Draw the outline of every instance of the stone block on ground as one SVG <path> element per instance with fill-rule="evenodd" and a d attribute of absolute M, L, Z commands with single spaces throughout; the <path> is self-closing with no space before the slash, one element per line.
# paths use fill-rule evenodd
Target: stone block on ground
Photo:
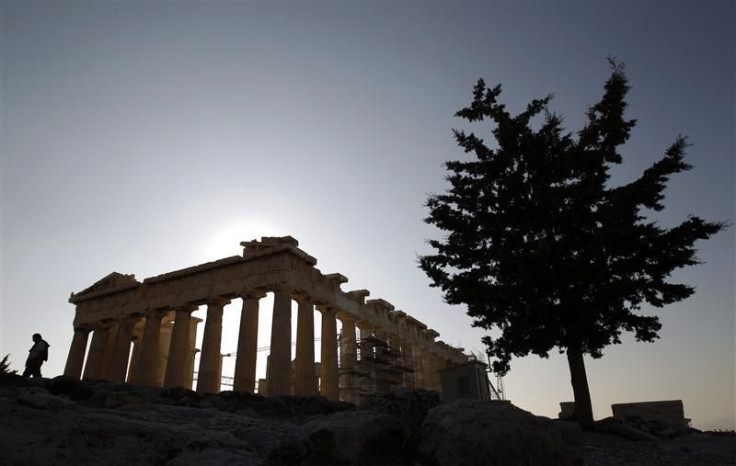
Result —
<path fill-rule="evenodd" d="M 689 426 L 689 419 L 684 418 L 684 408 L 682 400 L 670 400 L 664 401 L 641 402 L 612 404 L 613 417 L 622 421 L 627 422 L 632 419 L 637 419 L 646 422 L 656 422 L 664 427 L 684 428 Z"/>
<path fill-rule="evenodd" d="M 575 410 L 575 402 L 574 401 L 570 402 L 560 402 L 560 413 L 558 414 L 558 418 L 564 420 L 568 420 L 573 418 Z"/>

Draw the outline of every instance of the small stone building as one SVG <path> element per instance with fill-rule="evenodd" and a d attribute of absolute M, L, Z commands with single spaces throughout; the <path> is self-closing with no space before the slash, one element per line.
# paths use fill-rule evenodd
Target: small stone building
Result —
<path fill-rule="evenodd" d="M 440 374 L 442 391 L 442 398 L 445 403 L 464 398 L 479 400 L 490 400 L 491 398 L 486 364 L 476 360 L 460 364 L 447 367 L 440 370 Z"/>

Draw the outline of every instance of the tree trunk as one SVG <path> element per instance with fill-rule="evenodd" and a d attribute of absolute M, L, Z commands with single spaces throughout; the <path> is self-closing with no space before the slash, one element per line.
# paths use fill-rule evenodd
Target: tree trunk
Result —
<path fill-rule="evenodd" d="M 567 350 L 567 356 L 571 377 L 571 383 L 573 388 L 575 405 L 575 409 L 573 418 L 584 428 L 592 427 L 593 423 L 593 419 L 592 406 L 582 350 L 578 347 L 569 347 Z"/>

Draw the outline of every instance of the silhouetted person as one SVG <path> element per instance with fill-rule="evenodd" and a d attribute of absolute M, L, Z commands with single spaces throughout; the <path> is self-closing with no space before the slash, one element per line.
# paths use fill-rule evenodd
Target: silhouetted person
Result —
<path fill-rule="evenodd" d="M 36 333 L 32 337 L 34 344 L 29 351 L 29 355 L 25 365 L 25 370 L 22 376 L 27 377 L 31 376 L 36 377 L 41 377 L 41 373 L 40 368 L 44 361 L 47 361 L 48 357 L 48 349 L 50 346 L 47 342 L 43 340 L 40 334 Z"/>

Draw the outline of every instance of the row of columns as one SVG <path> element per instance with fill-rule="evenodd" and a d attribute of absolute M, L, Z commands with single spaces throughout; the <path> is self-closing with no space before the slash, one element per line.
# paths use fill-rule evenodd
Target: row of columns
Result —
<path fill-rule="evenodd" d="M 351 315 L 328 306 L 317 305 L 311 297 L 304 295 L 292 296 L 298 304 L 297 325 L 297 342 L 293 381 L 291 363 L 291 309 L 292 291 L 286 284 L 273 287 L 274 297 L 270 353 L 267 370 L 267 391 L 270 396 L 293 394 L 302 395 L 322 395 L 332 400 L 339 399 L 341 381 L 338 366 L 337 318 L 342 322 L 340 369 L 344 372 L 341 385 L 350 386 L 353 382 L 349 374 L 358 365 L 356 327 L 360 330 L 361 340 L 368 336 L 383 339 L 401 353 L 403 364 L 414 370 L 402 375 L 402 386 L 440 389 L 438 369 L 448 363 L 437 356 L 422 350 L 420 345 L 373 328 L 369 322 L 357 320 Z M 137 321 L 144 317 L 144 323 L 135 347 L 127 381 L 144 385 L 171 387 L 192 387 L 195 337 L 198 320 L 191 315 L 198 306 L 190 305 L 174 309 L 170 341 L 163 337 L 163 320 L 171 318 L 171 310 L 150 310 L 144 315 L 126 316 L 107 328 L 95 327 L 87 356 L 83 377 L 87 379 L 107 379 L 120 382 L 125 381 L 128 370 L 130 347 Z M 259 309 L 258 301 L 266 295 L 261 291 L 246 291 L 241 294 L 243 301 L 239 330 L 233 389 L 251 392 L 255 391 Z M 198 375 L 197 392 L 219 392 L 222 366 L 221 346 L 223 309 L 231 300 L 224 298 L 207 300 L 207 310 Z M 64 374 L 80 378 L 90 329 L 78 328 L 75 332 Z M 322 315 L 321 363 L 319 388 L 315 372 L 314 349 L 314 315 L 315 307 Z M 362 360 L 375 350 L 368 344 L 361 348 Z M 161 358 L 162 346 L 168 357 L 164 369 Z"/>

